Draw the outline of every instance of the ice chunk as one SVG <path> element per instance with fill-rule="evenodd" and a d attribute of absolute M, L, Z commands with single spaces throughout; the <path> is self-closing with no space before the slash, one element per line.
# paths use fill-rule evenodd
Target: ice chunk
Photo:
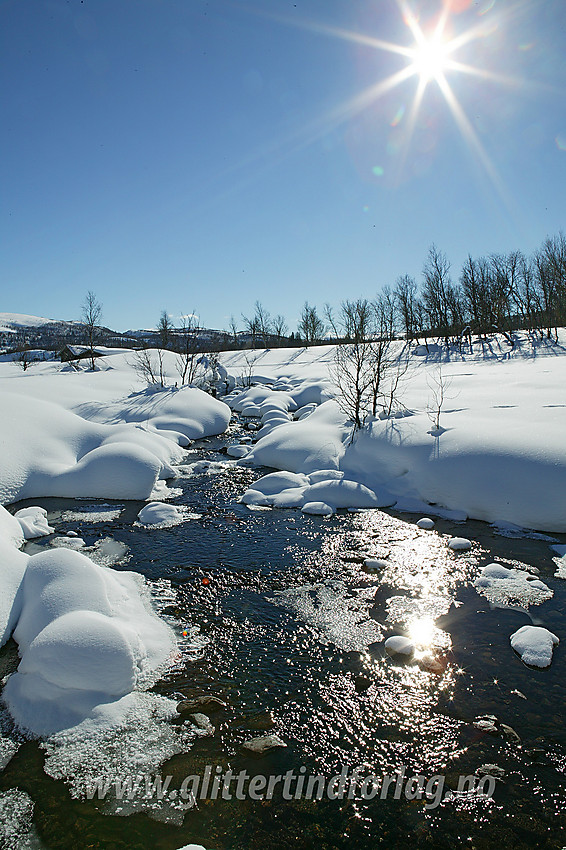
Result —
<path fill-rule="evenodd" d="M 388 654 L 392 656 L 412 657 L 415 652 L 415 646 L 409 638 L 399 635 L 388 638 L 385 642 L 385 649 Z"/>

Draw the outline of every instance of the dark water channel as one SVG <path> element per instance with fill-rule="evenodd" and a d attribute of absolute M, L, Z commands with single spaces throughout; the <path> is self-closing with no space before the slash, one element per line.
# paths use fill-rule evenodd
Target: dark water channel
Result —
<path fill-rule="evenodd" d="M 250 510 L 236 501 L 248 484 L 267 471 L 233 466 L 213 474 L 205 471 L 174 482 L 183 491 L 172 502 L 187 505 L 201 516 L 171 528 L 147 530 L 133 525 L 142 503 L 126 503 L 115 522 L 80 522 L 64 512 L 83 510 L 94 501 L 32 500 L 48 509 L 58 535 L 75 529 L 89 546 L 107 536 L 128 546 L 128 559 L 113 568 L 137 570 L 152 581 L 168 580 L 174 592 L 167 612 L 187 631 L 196 627 L 209 642 L 156 685 L 160 694 L 190 699 L 212 693 L 227 704 L 210 715 L 215 735 L 197 738 L 189 751 L 175 756 L 160 770 L 179 783 L 188 774 L 202 775 L 206 765 L 269 776 L 293 772 L 327 777 L 363 765 L 365 773 L 383 777 L 405 768 L 406 775 L 445 776 L 444 800 L 427 808 L 423 799 L 395 799 L 284 799 L 277 789 L 272 800 L 204 800 L 186 814 L 183 824 L 165 823 L 140 813 L 124 817 L 105 815 L 103 802 L 72 799 L 64 782 L 51 779 L 43 771 L 44 754 L 34 741 L 23 744 L 0 775 L 0 793 L 18 787 L 34 802 L 33 824 L 43 848 L 157 848 L 171 850 L 192 842 L 211 848 L 320 848 L 518 848 L 563 848 L 566 819 L 565 634 L 566 582 L 558 578 L 547 541 L 502 537 L 484 523 L 438 520 L 432 533 L 416 527 L 418 517 L 387 511 L 341 512 L 328 520 L 291 511 Z M 532 620 L 525 611 L 492 607 L 470 584 L 480 567 L 494 560 L 536 567 L 554 593 L 553 599 L 530 609 L 532 619 L 562 637 L 547 670 L 528 669 L 509 647 L 509 635 Z M 424 663 L 399 663 L 386 655 L 382 639 L 402 633 L 415 618 L 423 622 Z M 461 775 L 471 775 L 485 764 L 501 770 L 492 799 L 449 795 Z M 255 760 L 243 754 L 242 742 L 274 731 L 288 746 Z M 222 460 L 225 437 L 195 443 L 185 461 Z M 516 733 L 488 734 L 477 729 L 472 721 L 485 713 L 494 715 Z M 472 552 L 454 555 L 445 543 L 452 534 L 473 540 Z M 361 563 L 365 554 L 385 562 L 376 574 L 368 574 Z M 3 649 L 0 664 L 14 663 L 14 644 Z M 427 666 L 428 649 L 436 662 Z"/>

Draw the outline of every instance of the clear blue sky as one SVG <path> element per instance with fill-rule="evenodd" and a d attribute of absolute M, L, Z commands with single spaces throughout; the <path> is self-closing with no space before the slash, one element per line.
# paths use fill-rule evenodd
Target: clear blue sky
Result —
<path fill-rule="evenodd" d="M 85 292 L 92 289 L 102 303 L 104 323 L 118 329 L 154 326 L 163 308 L 174 316 L 195 311 L 205 326 L 227 327 L 230 314 L 250 313 L 257 298 L 273 313 L 283 313 L 294 330 L 304 299 L 319 306 L 359 295 L 370 297 L 405 272 L 419 278 L 427 250 L 433 241 L 451 259 L 455 278 L 468 251 L 475 257 L 519 248 L 530 254 L 546 236 L 566 227 L 566 3 L 562 0 L 453 0 L 443 41 L 471 31 L 475 36 L 450 53 L 450 60 L 478 68 L 484 77 L 442 65 L 452 109 L 434 77 L 430 79 L 413 123 L 410 111 L 420 77 L 414 74 L 379 96 L 360 99 L 358 95 L 411 65 L 411 57 L 382 47 L 381 42 L 410 47 L 415 40 L 394 0 L 0 0 L 2 91 L 0 174 L 1 211 L 0 310 L 78 319 Z M 429 1 L 411 4 L 425 30 L 444 5 Z"/>

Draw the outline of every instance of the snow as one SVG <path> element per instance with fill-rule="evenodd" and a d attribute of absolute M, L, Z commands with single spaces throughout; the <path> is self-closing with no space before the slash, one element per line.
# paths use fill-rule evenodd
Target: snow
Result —
<path fill-rule="evenodd" d="M 559 641 L 558 637 L 544 627 L 534 626 L 527 625 L 522 627 L 511 636 L 510 640 L 512 648 L 518 653 L 525 664 L 542 668 L 548 667 L 551 664 L 554 646 L 558 645 Z"/>
<path fill-rule="evenodd" d="M 332 398 L 336 391 L 332 381 L 333 346 L 254 352 L 225 352 L 221 357 L 224 367 L 237 379 L 246 369 L 246 359 L 255 358 L 253 380 L 265 382 L 233 394 L 227 401 L 236 410 L 253 403 L 263 416 L 259 438 L 247 458 L 249 462 L 306 475 L 330 468 L 397 503 L 397 508 L 459 519 L 471 518 L 542 531 L 566 532 L 566 441 L 566 409 L 561 402 L 566 349 L 566 334 L 561 330 L 560 346 L 538 341 L 525 332 L 518 332 L 513 350 L 498 336 L 464 351 L 435 344 L 409 348 L 401 399 L 406 408 L 403 417 L 376 416 L 354 436 L 346 416 Z M 427 409 L 431 398 L 428 380 L 437 372 L 439 361 L 450 390 L 441 414 L 441 434 L 431 438 Z M 305 418 L 300 418 L 305 405 L 316 405 Z M 405 344 L 398 342 L 392 346 L 400 354 Z M 294 410 L 298 420 L 287 419 Z"/>
<path fill-rule="evenodd" d="M 57 548 L 27 557 L 16 551 L 27 562 L 19 591 L 19 604 L 10 624 L 17 618 L 13 636 L 18 644 L 21 660 L 17 671 L 11 675 L 4 689 L 4 699 L 16 724 L 34 736 L 50 734 L 79 724 L 99 706 L 108 703 L 152 682 L 175 650 L 175 639 L 169 627 L 153 613 L 142 578 L 134 573 L 116 572 L 98 565 L 80 552 Z"/>
<path fill-rule="evenodd" d="M 468 539 L 464 538 L 456 537 L 452 537 L 448 543 L 448 547 L 453 551 L 457 552 L 468 551 L 471 547 L 471 543 Z"/>
<path fill-rule="evenodd" d="M 420 528 L 429 530 L 433 528 L 435 524 L 433 520 L 427 517 L 424 517 L 417 521 L 416 525 Z"/>
<path fill-rule="evenodd" d="M 147 505 L 139 512 L 137 524 L 152 528 L 163 528 L 175 526 L 183 522 L 188 519 L 197 519 L 201 516 L 195 513 L 189 512 L 185 506 L 176 506 L 159 502 L 152 502 Z"/>
<path fill-rule="evenodd" d="M 0 429 L 0 442 L 3 448 L 0 460 L 0 503 L 4 504 L 24 499 L 52 496 L 127 499 L 149 498 L 156 481 L 174 476 L 173 465 L 183 458 L 181 447 L 189 445 L 191 440 L 224 432 L 230 418 L 230 410 L 224 403 L 194 387 L 144 387 L 131 362 L 132 352 L 122 352 L 100 358 L 98 371 L 63 371 L 61 364 L 54 362 L 41 363 L 24 373 L 13 363 L 0 363 L 0 397 L 3 413 Z M 164 365 L 171 384 L 178 379 L 175 369 L 175 354 L 164 352 Z"/>
<path fill-rule="evenodd" d="M 33 539 L 51 534 L 55 530 L 47 523 L 47 511 L 43 508 L 36 506 L 21 509 L 14 514 L 21 526 L 25 539 Z"/>
<path fill-rule="evenodd" d="M 474 582 L 475 589 L 493 604 L 499 607 L 520 606 L 527 609 L 529 605 L 538 605 L 553 597 L 553 591 L 543 582 L 534 575 L 522 570 L 507 568 L 495 562 L 482 567 L 481 574 Z"/>
<path fill-rule="evenodd" d="M 310 501 L 305 503 L 301 509 L 303 513 L 315 515 L 330 516 L 334 514 L 335 512 L 334 508 L 326 503 L 321 501 Z"/>
<path fill-rule="evenodd" d="M 404 636 L 397 635 L 391 637 L 386 640 L 384 646 L 388 654 L 395 656 L 412 657 L 415 652 L 415 647 L 411 640 Z"/>

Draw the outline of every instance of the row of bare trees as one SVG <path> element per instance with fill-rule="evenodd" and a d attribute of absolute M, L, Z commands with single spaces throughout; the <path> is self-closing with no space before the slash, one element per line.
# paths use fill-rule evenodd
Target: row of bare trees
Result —
<path fill-rule="evenodd" d="M 484 335 L 500 331 L 513 344 L 513 332 L 519 328 L 537 332 L 542 336 L 557 340 L 559 327 L 566 324 L 566 238 L 562 232 L 556 236 L 546 238 L 541 246 L 529 258 L 519 251 L 475 259 L 468 255 L 457 282 L 452 280 L 450 264 L 444 254 L 432 245 L 423 269 L 423 278 L 420 290 L 415 280 L 407 275 L 398 278 L 393 294 L 401 332 L 408 341 L 431 336 L 444 338 L 448 342 L 470 333 Z"/>

